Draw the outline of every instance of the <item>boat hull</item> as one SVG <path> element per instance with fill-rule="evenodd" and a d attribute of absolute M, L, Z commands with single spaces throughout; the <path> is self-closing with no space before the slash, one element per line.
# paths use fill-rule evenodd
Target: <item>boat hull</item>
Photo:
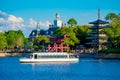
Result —
<path fill-rule="evenodd" d="M 20 62 L 23 63 L 33 63 L 46 62 L 78 62 L 80 60 L 77 58 L 60 58 L 58 59 L 52 58 L 48 59 L 20 59 Z"/>

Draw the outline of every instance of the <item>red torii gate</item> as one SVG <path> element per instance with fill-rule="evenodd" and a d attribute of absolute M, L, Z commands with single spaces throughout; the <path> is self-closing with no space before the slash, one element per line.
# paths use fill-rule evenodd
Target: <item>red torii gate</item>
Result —
<path fill-rule="evenodd" d="M 68 44 L 64 46 L 63 43 L 65 38 L 65 39 L 68 35 L 66 34 L 57 37 L 50 37 L 50 39 L 52 39 L 53 40 L 53 46 L 51 47 L 50 45 L 48 45 L 48 52 L 50 52 L 52 47 L 53 48 L 54 52 L 58 52 L 59 51 L 59 52 L 63 52 L 63 49 L 66 49 L 66 52 L 68 52 L 69 51 L 69 45 Z M 60 51 L 59 51 L 60 50 Z"/>

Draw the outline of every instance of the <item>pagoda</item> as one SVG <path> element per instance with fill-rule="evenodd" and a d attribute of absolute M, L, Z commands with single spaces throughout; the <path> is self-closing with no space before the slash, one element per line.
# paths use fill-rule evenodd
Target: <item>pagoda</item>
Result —
<path fill-rule="evenodd" d="M 89 23 L 89 24 L 93 24 L 94 25 L 89 28 L 92 30 L 92 31 L 88 33 L 89 35 L 90 33 L 91 37 L 87 37 L 87 40 L 91 41 L 85 44 L 90 45 L 91 48 L 93 53 L 98 53 L 98 50 L 101 50 L 104 45 L 104 48 L 107 42 L 107 36 L 104 34 L 100 32 L 103 28 L 106 28 L 106 24 L 110 23 L 105 21 L 104 21 L 100 19 L 100 9 L 98 9 L 98 19 L 96 21 L 90 22 Z"/>

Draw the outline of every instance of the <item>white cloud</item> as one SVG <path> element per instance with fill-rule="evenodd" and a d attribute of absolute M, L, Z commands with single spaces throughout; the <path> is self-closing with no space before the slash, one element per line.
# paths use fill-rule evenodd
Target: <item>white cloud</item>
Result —
<path fill-rule="evenodd" d="M 4 23 L 7 22 L 3 19 L 5 18 L 0 18 L 0 23 Z"/>
<path fill-rule="evenodd" d="M 9 25 L 11 28 L 11 29 L 15 30 L 18 29 L 22 29 L 24 26 L 24 22 L 23 24 L 24 20 L 20 17 L 17 17 L 13 15 L 9 15 L 8 17 L 8 21 Z"/>
<path fill-rule="evenodd" d="M 0 27 L 1 31 L 3 31 L 12 30 L 10 29 L 15 30 L 22 29 L 24 26 L 24 21 L 21 17 L 17 17 L 13 15 L 10 15 L 4 12 L 0 11 Z"/>
<path fill-rule="evenodd" d="M 48 29 L 50 24 L 51 24 L 47 19 L 45 22 L 39 21 L 40 22 L 35 21 L 34 19 L 30 18 L 29 21 L 29 27 L 34 27 L 35 28 L 37 24 L 38 23 L 39 23 L 40 28 L 43 29 Z"/>
<path fill-rule="evenodd" d="M 12 28 L 10 29 L 16 30 L 24 28 L 24 24 L 22 23 L 13 23 L 15 22 L 11 23 L 8 25 Z"/>
<path fill-rule="evenodd" d="M 18 23 L 24 22 L 24 21 L 21 17 L 17 17 L 13 15 L 9 15 L 8 20 L 8 21 Z"/>
<path fill-rule="evenodd" d="M 50 23 L 51 24 L 48 20 L 44 22 L 40 21 L 39 23 L 42 28 L 49 28 Z"/>
<path fill-rule="evenodd" d="M 7 16 L 7 13 L 0 11 L 0 17 L 4 17 Z"/>
<path fill-rule="evenodd" d="M 21 29 L 25 34 L 25 35 L 29 36 L 27 35 L 31 33 L 30 32 L 33 30 L 31 29 L 36 29 L 36 26 L 38 21 L 37 21 L 32 18 L 29 19 L 29 21 L 23 21 L 25 20 L 21 17 L 16 16 L 12 14 L 8 14 L 2 11 L 0 11 L 0 32 L 2 32 L 10 30 L 17 30 Z M 45 21 L 39 21 L 40 29 L 48 29 L 50 24 L 52 24 L 47 20 Z"/>
<path fill-rule="evenodd" d="M 5 29 L 7 25 L 7 21 L 3 18 L 0 18 L 0 30 L 3 30 L 4 27 Z"/>
<path fill-rule="evenodd" d="M 37 25 L 37 21 L 36 21 L 31 18 L 29 20 L 29 27 L 35 27 Z"/>

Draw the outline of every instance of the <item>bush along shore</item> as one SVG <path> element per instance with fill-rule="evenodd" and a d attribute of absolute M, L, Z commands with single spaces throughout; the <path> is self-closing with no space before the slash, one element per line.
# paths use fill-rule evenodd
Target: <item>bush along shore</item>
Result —
<path fill-rule="evenodd" d="M 24 56 L 30 54 L 28 53 L 33 53 L 31 52 L 24 52 L 20 51 L 22 52 L 0 52 L 0 57 L 4 57 L 13 56 Z"/>
<path fill-rule="evenodd" d="M 21 56 L 23 54 L 21 53 L 0 53 L 0 57 L 4 57 L 11 56 Z"/>
<path fill-rule="evenodd" d="M 111 49 L 106 49 L 100 50 L 97 56 L 97 58 L 103 58 L 108 59 L 106 58 L 111 59 L 120 59 L 120 49 L 118 48 L 109 48 Z"/>

